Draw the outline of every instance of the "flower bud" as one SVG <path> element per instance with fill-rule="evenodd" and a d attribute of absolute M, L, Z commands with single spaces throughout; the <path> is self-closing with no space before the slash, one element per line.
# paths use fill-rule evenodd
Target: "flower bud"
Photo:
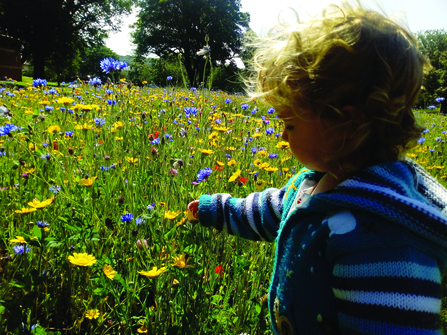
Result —
<path fill-rule="evenodd" d="M 136 245 L 137 249 L 142 250 L 146 249 L 148 248 L 147 241 L 148 240 L 142 239 L 138 239 L 136 243 Z"/>

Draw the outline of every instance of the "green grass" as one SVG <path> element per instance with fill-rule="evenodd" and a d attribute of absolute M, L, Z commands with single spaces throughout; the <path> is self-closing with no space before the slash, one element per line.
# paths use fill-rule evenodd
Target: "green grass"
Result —
<path fill-rule="evenodd" d="M 33 82 L 33 78 L 32 77 L 22 76 L 22 81 L 0 81 L 0 84 L 7 87 L 9 86 L 12 87 L 16 86 L 19 87 L 26 87 L 31 86 Z M 57 82 L 47 82 L 47 85 L 50 86 L 58 86 Z"/>

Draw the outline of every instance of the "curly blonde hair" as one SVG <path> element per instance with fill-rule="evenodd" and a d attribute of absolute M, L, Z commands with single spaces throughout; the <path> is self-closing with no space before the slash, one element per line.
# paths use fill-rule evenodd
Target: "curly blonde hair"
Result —
<path fill-rule="evenodd" d="M 292 25 L 277 25 L 267 35 L 256 42 L 257 51 L 253 60 L 254 74 L 249 92 L 252 97 L 264 99 L 275 108 L 279 117 L 284 119 L 294 116 L 300 117 L 300 111 L 311 111 L 323 131 L 340 135 L 342 145 L 335 151 L 327 152 L 325 160 L 334 163 L 335 169 L 343 172 L 359 170 L 366 161 L 370 164 L 399 159 L 404 152 L 414 146 L 423 128 L 416 123 L 412 108 L 420 91 L 424 72 L 429 69 L 429 61 L 419 50 L 417 41 L 411 33 L 380 13 L 362 8 L 361 2 L 357 1 L 355 7 L 345 2 L 340 6 L 331 5 L 309 21 Z"/>

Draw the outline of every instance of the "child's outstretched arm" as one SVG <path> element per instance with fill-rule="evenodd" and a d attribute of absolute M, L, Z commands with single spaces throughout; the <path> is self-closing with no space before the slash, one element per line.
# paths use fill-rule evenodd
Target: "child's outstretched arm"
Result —
<path fill-rule="evenodd" d="M 195 200 L 188 205 L 188 209 L 193 213 L 196 213 L 195 218 L 199 220 L 202 225 L 208 227 L 212 227 L 236 236 L 251 240 L 262 240 L 273 242 L 276 238 L 280 223 L 283 209 L 283 200 L 286 190 L 285 187 L 281 189 L 270 188 L 260 192 L 250 194 L 247 198 L 234 198 L 227 194 L 202 195 L 199 200 Z"/>

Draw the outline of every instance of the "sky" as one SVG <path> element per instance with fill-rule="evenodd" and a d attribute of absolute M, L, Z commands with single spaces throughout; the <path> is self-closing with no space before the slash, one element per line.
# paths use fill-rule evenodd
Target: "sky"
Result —
<path fill-rule="evenodd" d="M 376 1 L 363 1 L 368 8 L 378 8 L 377 3 L 383 8 L 386 14 L 398 22 L 407 24 L 412 32 L 417 32 L 425 30 L 443 29 L 447 30 L 447 0 L 386 0 Z M 250 12 L 250 27 L 259 35 L 266 31 L 276 23 L 278 22 L 278 15 L 281 10 L 285 8 L 290 7 L 297 11 L 301 21 L 306 21 L 312 16 L 320 12 L 322 8 L 329 4 L 340 4 L 341 0 L 241 0 L 242 8 L 242 12 Z M 106 40 L 106 45 L 120 56 L 131 55 L 135 46 L 131 44 L 130 30 L 129 25 L 136 21 L 136 14 L 132 13 L 131 15 L 124 17 L 121 32 L 110 35 L 110 38 Z"/>

